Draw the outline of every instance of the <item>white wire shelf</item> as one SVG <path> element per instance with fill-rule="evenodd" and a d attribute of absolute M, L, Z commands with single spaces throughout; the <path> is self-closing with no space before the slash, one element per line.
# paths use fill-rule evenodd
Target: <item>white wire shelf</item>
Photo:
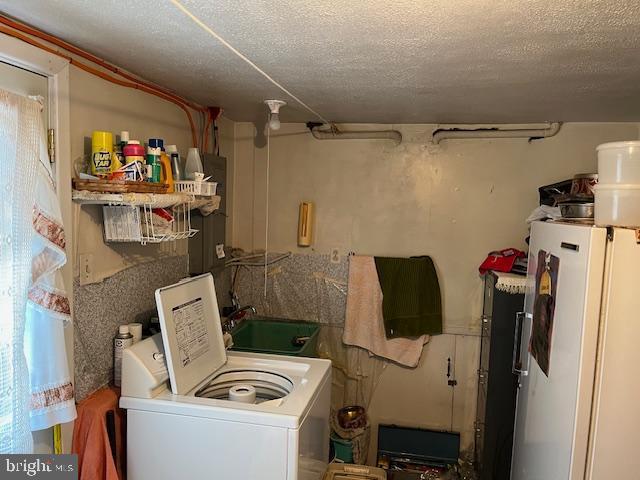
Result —
<path fill-rule="evenodd" d="M 144 245 L 150 243 L 158 243 L 186 239 L 194 236 L 199 231 L 191 227 L 191 210 L 187 208 L 174 208 L 170 209 L 156 208 L 145 205 L 141 207 L 127 205 L 113 206 L 103 205 L 104 240 L 109 243 L 140 243 Z"/>
<path fill-rule="evenodd" d="M 153 244 L 190 238 L 197 234 L 198 230 L 191 228 L 191 210 L 195 208 L 204 209 L 209 213 L 218 208 L 221 200 L 221 196 L 211 196 L 206 199 L 198 198 L 192 194 L 179 193 L 167 194 L 121 193 L 103 193 L 73 190 L 72 197 L 74 202 L 83 205 L 103 205 L 103 222 L 105 242 L 114 243 L 130 243 Z"/>

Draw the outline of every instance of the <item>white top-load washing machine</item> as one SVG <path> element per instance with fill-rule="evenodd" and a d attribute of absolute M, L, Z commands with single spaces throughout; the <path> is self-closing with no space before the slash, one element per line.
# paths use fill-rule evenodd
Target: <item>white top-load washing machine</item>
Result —
<path fill-rule="evenodd" d="M 123 361 L 121 407 L 127 410 L 127 480 L 219 479 L 224 480 L 312 480 L 321 479 L 328 461 L 331 364 L 328 360 L 238 352 L 226 352 L 212 275 L 206 274 L 157 290 L 156 299 L 162 332 L 124 350 Z"/>

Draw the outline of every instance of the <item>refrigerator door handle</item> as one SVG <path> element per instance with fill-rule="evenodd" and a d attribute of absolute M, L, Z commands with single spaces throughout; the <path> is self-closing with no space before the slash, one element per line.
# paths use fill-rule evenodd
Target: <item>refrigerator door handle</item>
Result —
<path fill-rule="evenodd" d="M 514 337 L 514 344 L 512 366 L 512 373 L 516 375 L 520 375 L 524 376 L 528 375 L 528 364 L 526 369 L 523 368 L 522 355 L 522 336 L 524 328 L 524 319 L 531 316 L 523 312 L 517 312 L 515 317 L 516 321 Z"/>

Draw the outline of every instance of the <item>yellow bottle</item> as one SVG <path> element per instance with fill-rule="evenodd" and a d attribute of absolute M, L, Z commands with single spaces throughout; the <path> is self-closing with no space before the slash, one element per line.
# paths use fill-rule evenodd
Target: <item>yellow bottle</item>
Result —
<path fill-rule="evenodd" d="M 106 176 L 112 172 L 113 140 L 113 136 L 111 132 L 101 131 L 92 131 L 92 138 L 91 172 L 91 174 L 102 177 Z"/>
<path fill-rule="evenodd" d="M 165 183 L 169 185 L 167 193 L 174 193 L 174 183 L 170 159 L 163 150 L 160 157 L 161 169 L 161 174 L 160 179 L 161 183 Z"/>

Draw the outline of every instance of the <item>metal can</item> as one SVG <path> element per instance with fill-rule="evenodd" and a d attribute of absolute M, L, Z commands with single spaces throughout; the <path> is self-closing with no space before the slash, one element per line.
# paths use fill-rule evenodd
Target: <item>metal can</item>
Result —
<path fill-rule="evenodd" d="M 571 190 L 571 195 L 581 195 L 594 196 L 594 188 L 598 181 L 598 173 L 591 173 L 589 174 L 579 174 L 575 175 L 572 181 Z"/>
<path fill-rule="evenodd" d="M 155 183 L 160 183 L 161 169 L 160 159 L 161 149 L 158 147 L 151 147 L 151 146 L 147 148 L 147 152 L 146 159 L 148 176 L 147 181 Z"/>
<path fill-rule="evenodd" d="M 101 176 L 106 176 L 112 172 L 113 168 L 113 135 L 111 132 L 103 131 L 92 131 L 92 138 L 91 171 L 92 175 Z"/>

